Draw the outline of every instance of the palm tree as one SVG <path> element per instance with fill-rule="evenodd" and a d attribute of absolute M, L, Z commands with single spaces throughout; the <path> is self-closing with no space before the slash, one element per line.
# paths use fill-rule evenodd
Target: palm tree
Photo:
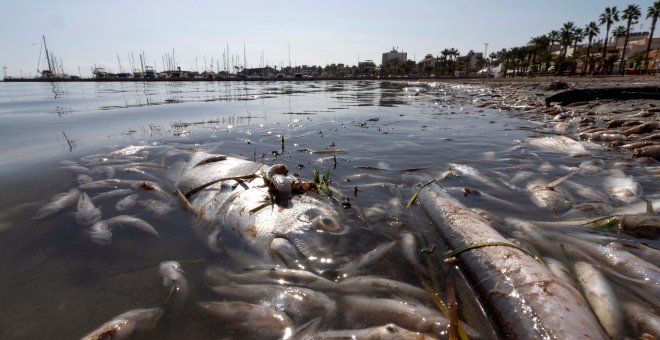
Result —
<path fill-rule="evenodd" d="M 573 22 L 569 21 L 569 22 L 564 23 L 560 31 L 560 36 L 561 40 L 560 41 L 564 49 L 562 53 L 564 57 L 566 56 L 568 47 L 571 43 L 573 39 L 573 33 L 575 29 L 575 26 Z"/>
<path fill-rule="evenodd" d="M 559 32 L 555 30 L 553 30 L 547 34 L 547 36 L 549 40 L 549 50 L 547 51 L 551 52 L 551 48 L 554 44 L 554 43 L 558 41 L 560 36 L 559 37 Z"/>
<path fill-rule="evenodd" d="M 612 37 L 616 37 L 615 42 L 615 49 L 618 49 L 618 45 L 619 39 L 620 37 L 624 37 L 626 33 L 626 29 L 624 26 L 620 25 L 614 29 L 612 33 Z"/>
<path fill-rule="evenodd" d="M 549 44 L 549 39 L 547 36 L 543 35 L 541 36 L 533 37 L 529 42 L 532 54 L 531 60 L 531 64 L 534 65 L 536 64 L 536 59 L 538 52 L 539 49 L 546 49 L 546 46 L 550 45 Z"/>
<path fill-rule="evenodd" d="M 602 58 L 606 58 L 607 48 L 607 44 L 609 32 L 611 25 L 615 22 L 619 22 L 618 11 L 615 5 L 612 7 L 606 7 L 603 13 L 600 15 L 599 20 L 600 25 L 606 24 L 606 33 L 604 41 L 603 49 L 602 54 Z"/>
<path fill-rule="evenodd" d="M 657 21 L 657 20 L 660 15 L 660 0 L 659 0 L 655 2 L 654 2 L 652 6 L 648 7 L 646 19 L 652 18 L 652 22 L 648 40 L 646 52 L 646 59 L 648 60 L 650 50 L 655 28 Z"/>
<path fill-rule="evenodd" d="M 581 28 L 575 28 L 573 32 L 573 36 L 574 42 L 573 51 L 572 55 L 574 56 L 576 55 L 577 47 L 578 42 L 581 42 L 584 38 L 586 36 L 583 29 Z"/>
<path fill-rule="evenodd" d="M 628 42 L 630 33 L 630 28 L 632 24 L 637 22 L 641 15 L 641 8 L 637 5 L 629 5 L 623 12 L 622 19 L 627 21 L 626 32 L 626 36 L 622 53 L 620 65 L 620 70 L 622 75 L 624 75 L 625 69 L 625 56 Z"/>
<path fill-rule="evenodd" d="M 589 72 L 591 68 L 591 56 L 590 56 L 593 38 L 600 33 L 597 23 L 592 21 L 585 27 L 584 32 L 588 39 L 588 44 L 585 63 L 583 69 L 585 72 Z"/>

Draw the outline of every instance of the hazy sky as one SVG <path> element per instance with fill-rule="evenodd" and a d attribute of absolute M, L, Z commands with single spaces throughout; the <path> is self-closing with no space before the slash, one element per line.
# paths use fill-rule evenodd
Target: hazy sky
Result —
<path fill-rule="evenodd" d="M 620 11 L 630 4 L 640 5 L 644 17 L 653 0 L 469 0 L 364 1 L 360 0 L 250 1 L 169 1 L 116 0 L 110 1 L 86 0 L 75 1 L 25 0 L 20 1 L 2 0 L 0 4 L 0 66 L 6 66 L 9 76 L 36 75 L 42 34 L 46 36 L 48 48 L 62 59 L 65 72 L 78 75 L 79 66 L 83 76 L 89 76 L 92 65 L 103 66 L 109 71 L 118 72 L 117 53 L 125 71 L 129 69 L 128 56 L 131 52 L 139 65 L 139 52 L 144 51 L 148 63 L 162 70 L 163 55 L 174 52 L 178 64 L 185 69 L 204 69 L 204 57 L 207 63 L 220 61 L 228 43 L 231 55 L 239 57 L 242 65 L 244 42 L 248 67 L 259 67 L 264 62 L 278 67 L 289 64 L 289 47 L 291 64 L 325 65 L 333 62 L 354 65 L 360 60 L 371 59 L 379 64 L 383 53 L 395 47 L 408 53 L 408 59 L 421 60 L 427 52 L 436 55 L 444 48 L 457 48 L 463 55 L 470 50 L 483 52 L 488 42 L 488 53 L 502 49 L 526 44 L 531 38 L 561 27 L 564 22 L 573 21 L 580 27 L 596 20 L 606 6 L 616 6 Z M 634 29 L 650 29 L 650 20 L 643 19 Z"/>

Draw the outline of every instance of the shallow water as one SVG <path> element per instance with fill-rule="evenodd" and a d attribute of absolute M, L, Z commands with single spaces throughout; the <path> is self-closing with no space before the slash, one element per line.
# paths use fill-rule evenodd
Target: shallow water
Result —
<path fill-rule="evenodd" d="M 189 227 L 192 217 L 178 205 L 164 217 L 136 208 L 127 212 L 150 222 L 159 231 L 159 238 L 127 228 L 115 231 L 111 246 L 92 244 L 84 226 L 78 225 L 72 215 L 75 206 L 45 220 L 33 220 L 32 215 L 52 197 L 77 185 L 76 174 L 62 167 L 61 160 L 79 161 L 83 156 L 108 153 L 129 145 L 156 145 L 161 148 L 148 154 L 146 162 L 153 165 L 166 158 L 168 168 L 150 171 L 161 186 L 171 189 L 178 167 L 193 147 L 270 164 L 283 163 L 304 178 L 312 179 L 315 170 L 329 170 L 338 197 L 349 196 L 352 205 L 364 210 L 398 196 L 405 200 L 412 195 L 414 185 L 439 177 L 453 162 L 470 165 L 498 184 L 494 187 L 465 177 L 449 177 L 441 181 L 451 194 L 469 206 L 482 208 L 497 214 L 533 220 L 556 220 L 559 213 L 536 207 L 523 189 L 532 180 L 551 182 L 587 160 L 594 160 L 605 173 L 621 170 L 642 185 L 644 198 L 657 199 L 660 192 L 657 180 L 647 174 L 643 165 L 621 160 L 620 154 L 592 145 L 593 158 L 570 157 L 529 146 L 521 141 L 539 136 L 540 125 L 516 118 L 517 114 L 473 106 L 490 93 L 477 87 L 430 83 L 397 83 L 368 81 L 324 82 L 221 83 L 208 82 L 192 83 L 0 83 L 0 188 L 4 194 L 0 199 L 0 302 L 0 339 L 79 338 L 125 310 L 163 306 L 169 293 L 158 275 L 157 264 L 165 260 L 205 259 L 205 264 L 184 264 L 186 275 L 192 287 L 191 303 L 181 310 L 166 313 L 147 338 L 206 338 L 224 334 L 212 317 L 203 315 L 192 302 L 214 299 L 202 276 L 206 265 L 217 264 L 239 271 L 227 258 L 209 251 Z M 419 209 L 393 217 L 373 218 L 369 226 L 357 226 L 350 243 L 356 255 L 395 238 L 401 228 L 422 231 L 428 244 L 440 244 L 438 237 Z M 398 278 L 420 285 L 398 256 L 390 256 L 369 273 Z M 466 293 L 459 297 L 465 306 L 463 320 L 487 335 L 489 329 Z M 571 180 L 603 192 L 602 176 L 575 175 Z M 482 196 L 464 195 L 461 189 L 468 186 L 500 198 L 506 203 L 491 201 Z M 120 214 L 114 207 L 117 197 L 100 203 L 104 219 Z M 658 247 L 658 243 L 606 232 L 610 236 Z M 182 152 L 175 157 L 165 157 L 163 151 L 171 148 Z M 594 234 L 578 227 L 560 233 Z M 571 192 L 571 201 L 582 202 L 586 200 Z M 107 176 L 101 170 L 91 176 L 98 180 Z M 504 183 L 514 184 L 523 190 L 508 189 Z M 630 296 L 618 287 L 621 299 Z M 643 302 L 650 297 L 632 296 Z M 122 173 L 123 178 L 139 178 Z"/>

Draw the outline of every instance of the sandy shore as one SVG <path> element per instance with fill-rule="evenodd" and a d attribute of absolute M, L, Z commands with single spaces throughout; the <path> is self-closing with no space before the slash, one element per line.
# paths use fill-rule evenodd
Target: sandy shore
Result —
<path fill-rule="evenodd" d="M 582 89 L 602 87 L 660 86 L 660 76 L 629 76 L 627 77 L 603 77 L 501 78 L 455 81 L 458 83 L 483 87 L 489 90 L 494 96 L 475 103 L 477 106 L 509 111 L 526 119 L 541 123 L 541 131 L 565 135 L 578 140 L 586 140 L 602 143 L 611 148 L 621 150 L 628 156 L 646 159 L 650 162 L 660 161 L 660 100 L 640 99 L 628 100 L 604 99 L 578 102 L 566 105 L 556 105 L 546 106 L 545 98 L 568 89 Z"/>

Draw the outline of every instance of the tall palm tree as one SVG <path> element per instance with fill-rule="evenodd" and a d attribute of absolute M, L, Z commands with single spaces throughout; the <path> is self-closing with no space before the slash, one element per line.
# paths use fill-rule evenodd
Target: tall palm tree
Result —
<path fill-rule="evenodd" d="M 622 25 L 618 25 L 612 32 L 612 37 L 615 38 L 615 49 L 619 50 L 618 49 L 618 45 L 620 36 L 621 37 L 624 37 L 626 33 L 626 28 Z"/>
<path fill-rule="evenodd" d="M 593 38 L 600 33 L 598 25 L 593 21 L 585 26 L 584 32 L 588 39 L 588 44 L 585 63 L 583 69 L 585 72 L 589 72 L 591 68 L 591 50 Z"/>
<path fill-rule="evenodd" d="M 531 59 L 531 64 L 534 65 L 536 64 L 536 58 L 538 54 L 538 50 L 541 49 L 546 49 L 546 46 L 550 45 L 549 44 L 549 38 L 545 35 L 541 35 L 543 36 L 539 36 L 531 38 L 529 42 L 530 50 L 532 54 Z"/>
<path fill-rule="evenodd" d="M 586 35 L 585 34 L 583 29 L 581 28 L 575 28 L 573 32 L 573 38 L 574 42 L 573 51 L 572 55 L 575 56 L 576 54 L 577 48 L 577 44 L 583 40 Z"/>
<path fill-rule="evenodd" d="M 551 49 L 554 44 L 554 43 L 558 41 L 560 36 L 559 37 L 559 32 L 555 30 L 553 30 L 547 34 L 547 36 L 549 40 L 549 52 L 552 52 Z"/>
<path fill-rule="evenodd" d="M 575 29 L 575 26 L 573 22 L 569 21 L 569 22 L 564 23 L 560 31 L 560 41 L 564 49 L 563 52 L 563 56 L 565 57 L 567 53 L 568 46 L 571 45 L 573 38 L 573 33 Z"/>
<path fill-rule="evenodd" d="M 606 33 L 604 41 L 603 49 L 602 54 L 602 58 L 606 58 L 609 31 L 612 24 L 619 21 L 618 11 L 615 5 L 612 7 L 606 7 L 603 13 L 600 15 L 599 20 L 600 25 L 606 24 Z"/>
<path fill-rule="evenodd" d="M 660 0 L 657 0 L 652 6 L 648 7 L 646 19 L 652 18 L 652 22 L 646 49 L 646 59 L 648 60 L 650 50 L 655 28 L 658 18 L 660 15 Z"/>
<path fill-rule="evenodd" d="M 623 75 L 625 71 L 625 64 L 626 58 L 625 60 L 626 51 L 630 33 L 630 29 L 632 24 L 637 22 L 641 15 L 641 11 L 640 6 L 636 5 L 629 5 L 623 12 L 622 19 L 627 21 L 626 32 L 626 36 L 625 40 L 621 58 L 620 67 L 621 74 Z"/>

